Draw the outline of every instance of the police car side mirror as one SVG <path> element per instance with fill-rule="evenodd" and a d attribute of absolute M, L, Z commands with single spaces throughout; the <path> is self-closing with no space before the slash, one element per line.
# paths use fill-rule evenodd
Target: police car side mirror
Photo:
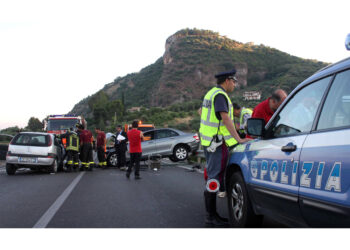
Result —
<path fill-rule="evenodd" d="M 265 131 L 265 123 L 264 119 L 258 118 L 249 118 L 247 121 L 247 131 L 248 135 L 254 136 L 258 136 L 260 137 L 264 135 Z"/>
<path fill-rule="evenodd" d="M 349 33 L 346 38 L 345 45 L 346 49 L 350 51 L 350 33 Z"/>

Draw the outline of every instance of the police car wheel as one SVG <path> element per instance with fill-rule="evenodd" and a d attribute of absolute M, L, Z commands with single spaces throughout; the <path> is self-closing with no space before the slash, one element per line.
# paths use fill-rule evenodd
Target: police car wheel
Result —
<path fill-rule="evenodd" d="M 179 145 L 174 148 L 173 156 L 176 161 L 183 161 L 187 159 L 188 155 L 188 151 L 186 147 L 181 145 Z"/>
<path fill-rule="evenodd" d="M 112 167 L 116 167 L 117 165 L 117 153 L 113 153 L 109 155 L 107 159 L 108 165 Z"/>
<path fill-rule="evenodd" d="M 228 190 L 228 200 L 229 220 L 231 227 L 241 227 L 258 226 L 261 224 L 263 217 L 255 215 L 250 202 L 244 181 L 242 176 L 240 172 L 234 172 L 230 179 Z"/>

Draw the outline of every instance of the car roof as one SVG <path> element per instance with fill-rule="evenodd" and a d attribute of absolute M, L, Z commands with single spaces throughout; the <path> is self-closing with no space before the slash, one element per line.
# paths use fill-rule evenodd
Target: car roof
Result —
<path fill-rule="evenodd" d="M 181 134 L 185 134 L 186 133 L 182 131 L 174 128 L 158 128 L 150 130 L 149 130 L 142 133 L 146 133 L 152 131 L 169 130 L 172 130 L 177 132 Z"/>
<path fill-rule="evenodd" d="M 42 132 L 21 132 L 18 134 L 30 134 L 45 135 L 52 135 L 54 134 Z"/>
<path fill-rule="evenodd" d="M 333 74 L 340 71 L 350 68 L 350 57 L 349 57 L 333 64 L 331 64 L 321 69 L 302 82 L 302 83 L 295 89 L 303 87 L 305 85 L 318 79 L 320 79 Z"/>

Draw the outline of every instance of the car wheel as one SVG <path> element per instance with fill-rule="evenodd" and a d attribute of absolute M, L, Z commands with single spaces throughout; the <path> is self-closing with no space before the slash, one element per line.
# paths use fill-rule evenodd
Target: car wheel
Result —
<path fill-rule="evenodd" d="M 49 168 L 48 171 L 49 169 L 49 173 L 57 173 L 58 167 L 58 163 L 56 158 L 53 163 Z"/>
<path fill-rule="evenodd" d="M 115 167 L 117 166 L 117 153 L 114 153 L 110 154 L 107 158 L 107 160 L 108 166 Z"/>
<path fill-rule="evenodd" d="M 6 173 L 9 175 L 14 175 L 17 169 L 14 165 L 10 164 L 6 164 Z"/>
<path fill-rule="evenodd" d="M 253 210 L 251 204 L 243 178 L 240 172 L 234 172 L 230 179 L 228 190 L 228 196 L 227 196 L 229 215 L 229 222 L 232 227 L 246 227 L 257 226 L 261 225 L 263 217 L 255 215 Z"/>
<path fill-rule="evenodd" d="M 179 145 L 174 148 L 173 157 L 176 161 L 183 161 L 187 159 L 188 155 L 188 151 L 186 147 L 182 145 Z"/>
<path fill-rule="evenodd" d="M 169 159 L 173 162 L 178 162 L 178 161 L 174 156 L 170 156 Z"/>

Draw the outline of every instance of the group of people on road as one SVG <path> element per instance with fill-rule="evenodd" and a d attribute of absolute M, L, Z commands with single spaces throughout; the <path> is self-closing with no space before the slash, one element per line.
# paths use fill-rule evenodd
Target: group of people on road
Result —
<path fill-rule="evenodd" d="M 71 128 L 65 133 L 57 136 L 61 139 L 65 139 L 66 158 L 67 156 L 66 167 L 68 172 L 80 170 L 81 171 L 91 171 L 95 165 L 93 158 L 93 137 L 91 131 L 85 129 L 83 124 L 76 124 L 76 129 Z M 140 175 L 139 171 L 140 167 L 140 161 L 142 153 L 141 142 L 143 139 L 143 133 L 137 129 L 138 127 L 138 121 L 134 121 L 132 124 L 132 128 L 127 133 L 123 130 L 121 125 L 118 125 L 116 129 L 115 141 L 114 145 L 117 156 L 117 167 L 121 170 L 126 170 L 126 177 L 129 178 L 133 167 L 135 168 L 135 179 L 140 179 Z M 99 127 L 95 128 L 96 135 L 96 149 L 98 160 L 98 167 L 105 168 L 107 167 L 106 154 L 106 144 L 107 142 L 105 133 Z M 130 163 L 128 167 L 126 167 L 126 159 L 127 143 L 130 143 Z M 80 160 L 81 166 L 79 163 Z"/>
<path fill-rule="evenodd" d="M 228 95 L 233 91 L 237 82 L 236 73 L 236 69 L 214 75 L 217 80 L 217 85 L 208 91 L 204 97 L 202 105 L 199 111 L 201 117 L 200 124 L 200 134 L 201 142 L 206 160 L 205 178 L 206 182 L 206 188 L 204 192 L 204 197 L 206 213 L 206 225 L 210 227 L 225 226 L 228 222 L 227 218 L 223 218 L 216 212 L 216 198 L 219 191 L 224 192 L 224 173 L 228 158 L 228 149 L 236 146 L 239 144 L 252 140 L 245 132 L 247 121 L 250 117 L 255 118 L 263 118 L 266 124 L 274 113 L 285 99 L 287 95 L 285 91 L 281 89 L 276 90 L 269 98 L 256 106 L 253 111 L 244 107 L 240 107 L 237 103 L 232 103 Z"/>
<path fill-rule="evenodd" d="M 76 128 L 70 128 L 63 134 L 57 135 L 61 140 L 65 138 L 65 146 L 67 159 L 66 166 L 68 172 L 75 170 L 85 171 L 84 170 L 92 171 L 93 167 L 95 163 L 93 159 L 93 137 L 91 131 L 85 129 L 82 124 L 76 124 Z M 104 132 L 100 128 L 96 128 L 95 131 L 97 135 L 96 145 L 96 149 L 98 157 L 99 163 L 98 165 L 102 167 L 107 165 L 105 154 L 106 137 Z M 79 167 L 79 161 L 80 160 L 81 164 Z"/>

